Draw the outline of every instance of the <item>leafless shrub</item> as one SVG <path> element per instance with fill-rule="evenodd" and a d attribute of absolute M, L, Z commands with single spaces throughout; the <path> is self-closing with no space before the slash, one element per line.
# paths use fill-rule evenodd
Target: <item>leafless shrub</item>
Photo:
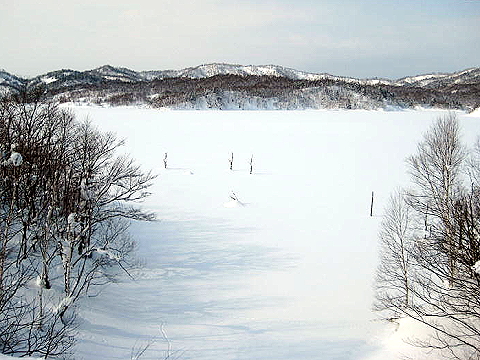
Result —
<path fill-rule="evenodd" d="M 147 190 L 154 176 L 145 173 L 128 157 L 116 155 L 116 149 L 123 144 L 110 133 L 101 133 L 88 122 L 78 122 L 69 111 L 59 109 L 54 103 L 41 101 L 41 94 L 24 94 L 15 98 L 5 99 L 0 103 L 0 345 L 0 352 L 22 356 L 30 355 L 47 357 L 65 354 L 73 343 L 74 305 L 92 286 L 104 284 L 114 278 L 116 268 L 126 272 L 134 244 L 128 236 L 128 220 L 152 220 L 154 216 L 141 210 L 132 204 L 150 195 Z"/>

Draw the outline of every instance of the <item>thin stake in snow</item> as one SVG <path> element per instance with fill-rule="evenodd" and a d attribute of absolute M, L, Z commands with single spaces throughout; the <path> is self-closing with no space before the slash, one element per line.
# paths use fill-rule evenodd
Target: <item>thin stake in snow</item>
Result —
<path fill-rule="evenodd" d="M 166 170 L 167 166 L 167 158 L 168 154 L 166 151 L 164 157 L 163 161 L 164 163 L 164 167 Z"/>
<path fill-rule="evenodd" d="M 250 174 L 254 173 L 253 172 L 253 153 L 250 160 Z"/>
<path fill-rule="evenodd" d="M 231 157 L 232 158 L 228 159 L 230 164 L 230 170 L 233 170 L 233 152 L 231 153 Z"/>
<path fill-rule="evenodd" d="M 372 190 L 371 200 L 370 215 L 372 218 L 373 214 L 373 209 L 374 197 L 374 193 Z"/>

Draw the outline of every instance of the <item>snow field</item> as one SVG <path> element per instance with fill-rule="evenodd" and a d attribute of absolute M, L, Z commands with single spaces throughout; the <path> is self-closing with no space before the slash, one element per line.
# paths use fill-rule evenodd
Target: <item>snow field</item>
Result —
<path fill-rule="evenodd" d="M 153 194 L 142 206 L 157 212 L 159 222 L 132 224 L 132 235 L 138 242 L 138 256 L 144 266 L 132 273 L 137 281 L 124 280 L 105 289 L 99 297 L 86 299 L 80 310 L 81 335 L 77 348 L 77 359 L 129 359 L 132 351 L 154 340 L 142 359 L 161 359 L 170 351 L 173 358 L 202 360 L 219 359 L 355 359 L 378 358 L 379 354 L 397 354 L 398 347 L 382 342 L 382 332 L 390 330 L 377 322 L 371 311 L 373 276 L 377 261 L 377 232 L 384 204 L 394 188 L 408 183 L 404 159 L 413 152 L 423 133 L 441 111 L 238 111 L 163 111 L 141 108 L 77 107 L 72 108 L 80 119 L 87 117 L 101 129 L 115 132 L 127 141 L 125 148 L 145 169 L 152 169 L 158 176 L 151 189 Z M 470 145 L 478 132 L 478 114 L 465 116 L 460 113 L 465 141 Z M 375 192 L 374 217 L 369 217 L 371 191 Z M 234 155 L 234 170 L 230 172 L 228 161 L 232 151 Z M 253 174 L 249 175 L 249 161 L 253 153 Z M 168 151 L 168 168 L 164 170 L 163 159 Z M 162 323 L 169 340 L 161 332 Z M 230 198 L 233 191 L 239 201 Z"/>

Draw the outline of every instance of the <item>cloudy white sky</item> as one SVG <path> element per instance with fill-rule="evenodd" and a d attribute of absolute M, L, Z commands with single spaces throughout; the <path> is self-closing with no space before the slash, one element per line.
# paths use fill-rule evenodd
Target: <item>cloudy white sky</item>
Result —
<path fill-rule="evenodd" d="M 480 0 L 242 0 L 0 0 L 2 4 L 0 15 L 0 67 L 11 73 L 28 77 L 63 68 L 85 70 L 108 64 L 139 70 L 155 70 L 176 69 L 214 62 L 245 64 L 275 64 L 312 72 L 327 72 L 332 74 L 359 77 L 379 77 L 394 78 L 431 72 L 451 72 L 480 65 Z"/>

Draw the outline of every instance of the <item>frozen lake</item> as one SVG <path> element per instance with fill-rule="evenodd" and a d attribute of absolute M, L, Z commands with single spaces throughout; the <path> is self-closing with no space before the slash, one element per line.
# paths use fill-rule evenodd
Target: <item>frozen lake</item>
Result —
<path fill-rule="evenodd" d="M 125 149 L 145 168 L 159 175 L 151 189 L 153 194 L 142 206 L 157 212 L 158 222 L 132 224 L 131 233 L 138 243 L 138 256 L 145 266 L 132 274 L 135 279 L 108 286 L 99 297 L 87 299 L 80 312 L 81 326 L 77 354 L 78 359 L 130 359 L 134 351 L 150 344 L 141 359 L 163 359 L 169 351 L 172 358 L 201 360 L 364 359 L 375 356 L 383 330 L 371 310 L 373 277 L 377 261 L 377 233 L 384 204 L 395 187 L 408 184 L 404 158 L 413 153 L 424 132 L 442 111 L 274 111 L 270 112 L 168 111 L 134 108 L 73 107 L 79 118 L 87 117 L 101 129 L 115 132 L 127 141 Z M 471 143 L 478 132 L 480 118 L 459 113 L 465 141 Z M 371 191 L 375 192 L 374 217 L 370 217 Z M 228 159 L 234 152 L 233 172 L 229 168 Z M 164 170 L 163 159 L 168 151 L 168 168 Z M 253 154 L 253 174 L 249 173 L 249 161 Z M 229 198 L 233 191 L 238 198 L 237 203 Z"/>

